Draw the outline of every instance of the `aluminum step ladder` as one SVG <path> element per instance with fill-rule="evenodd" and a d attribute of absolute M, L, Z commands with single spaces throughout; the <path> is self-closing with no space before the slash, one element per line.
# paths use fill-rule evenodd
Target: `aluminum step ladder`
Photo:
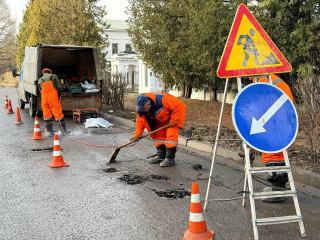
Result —
<path fill-rule="evenodd" d="M 246 195 L 249 191 L 249 196 L 251 208 L 252 222 L 253 225 L 254 239 L 257 240 L 259 239 L 258 232 L 258 226 L 264 225 L 281 224 L 285 223 L 298 222 L 300 227 L 301 237 L 306 237 L 306 235 L 298 200 L 297 196 L 297 192 L 293 180 L 292 169 L 289 163 L 288 155 L 286 149 L 283 153 L 285 160 L 285 166 L 263 167 L 251 167 L 250 160 L 250 150 L 245 143 L 243 143 L 245 154 L 245 177 L 243 199 L 243 206 L 245 205 L 245 201 Z M 296 212 L 296 215 L 290 216 L 275 217 L 265 218 L 256 218 L 255 200 L 263 198 L 273 198 L 275 197 L 293 197 L 294 204 Z M 265 173 L 267 172 L 287 172 L 290 186 L 291 190 L 282 191 L 262 192 L 254 192 L 253 187 L 252 178 L 252 174 L 259 173 Z"/>

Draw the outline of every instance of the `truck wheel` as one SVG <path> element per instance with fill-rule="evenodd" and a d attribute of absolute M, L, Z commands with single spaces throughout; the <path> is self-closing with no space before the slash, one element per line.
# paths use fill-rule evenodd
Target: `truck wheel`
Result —
<path fill-rule="evenodd" d="M 25 103 L 22 99 L 18 99 L 18 106 L 20 109 L 24 109 L 25 107 Z"/>
<path fill-rule="evenodd" d="M 31 95 L 29 99 L 29 115 L 32 117 L 34 117 L 36 112 L 36 99 L 34 98 L 37 98 Z"/>

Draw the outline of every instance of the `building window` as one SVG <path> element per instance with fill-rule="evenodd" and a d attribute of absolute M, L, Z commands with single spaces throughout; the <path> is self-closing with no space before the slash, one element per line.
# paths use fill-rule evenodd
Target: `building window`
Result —
<path fill-rule="evenodd" d="M 116 43 L 112 43 L 112 54 L 117 54 L 118 52 L 118 44 Z"/>
<path fill-rule="evenodd" d="M 132 51 L 132 47 L 131 44 L 125 44 L 125 51 L 127 52 L 131 52 Z"/>

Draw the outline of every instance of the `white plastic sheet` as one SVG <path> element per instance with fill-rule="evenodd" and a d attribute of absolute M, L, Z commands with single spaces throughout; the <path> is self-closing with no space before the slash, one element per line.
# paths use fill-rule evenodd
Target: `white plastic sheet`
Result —
<path fill-rule="evenodd" d="M 82 82 L 81 84 L 83 89 L 89 89 L 87 90 L 96 89 L 98 88 L 93 84 L 92 84 L 87 81 L 85 81 L 84 85 Z"/>
<path fill-rule="evenodd" d="M 86 119 L 85 126 L 85 128 L 107 128 L 113 125 L 104 119 L 102 118 L 88 118 L 90 119 Z"/>
<path fill-rule="evenodd" d="M 86 89 L 85 92 L 88 93 L 96 93 L 100 91 L 99 89 Z"/>

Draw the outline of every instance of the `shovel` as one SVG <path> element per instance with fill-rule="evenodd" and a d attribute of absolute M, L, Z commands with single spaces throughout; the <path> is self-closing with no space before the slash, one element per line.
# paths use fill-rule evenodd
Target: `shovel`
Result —
<path fill-rule="evenodd" d="M 137 141 L 136 139 L 134 140 L 133 140 L 122 145 L 118 147 L 113 151 L 111 156 L 109 160 L 109 163 L 114 162 L 115 162 L 115 160 L 120 150 L 120 149 Z M 170 124 L 168 124 L 155 130 L 147 134 L 140 136 L 139 140 L 148 136 L 165 128 L 168 128 Z"/>

